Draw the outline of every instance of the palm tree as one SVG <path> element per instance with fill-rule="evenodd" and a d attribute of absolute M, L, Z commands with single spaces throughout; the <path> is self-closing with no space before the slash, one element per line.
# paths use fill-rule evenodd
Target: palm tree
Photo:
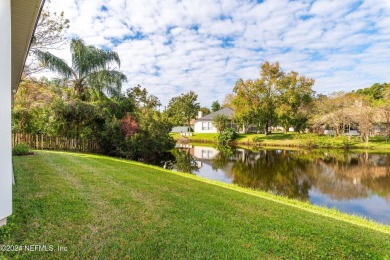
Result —
<path fill-rule="evenodd" d="M 70 66 L 62 59 L 50 53 L 37 50 L 34 53 L 43 66 L 54 72 L 60 74 L 74 89 L 76 96 L 85 101 L 88 90 L 92 90 L 100 95 L 106 93 L 107 95 L 116 96 L 121 93 L 122 82 L 127 80 L 124 74 L 114 69 L 110 69 L 110 65 L 115 64 L 120 65 L 120 59 L 117 53 L 113 51 L 100 49 L 90 45 L 85 45 L 84 41 L 80 39 L 72 39 L 70 46 L 70 49 L 72 57 L 72 65 Z"/>

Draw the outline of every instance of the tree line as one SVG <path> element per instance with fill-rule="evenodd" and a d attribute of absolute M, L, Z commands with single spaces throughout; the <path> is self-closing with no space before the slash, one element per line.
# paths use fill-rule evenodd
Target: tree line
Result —
<path fill-rule="evenodd" d="M 105 154 L 146 161 L 158 160 L 164 152 L 174 147 L 174 141 L 169 133 L 173 126 L 186 125 L 190 127 L 192 120 L 196 118 L 198 111 L 202 111 L 204 115 L 217 111 L 224 107 L 231 107 L 235 112 L 232 120 L 242 132 L 246 133 L 252 125 L 267 135 L 274 126 L 282 126 L 286 132 L 291 126 L 296 131 L 322 132 L 325 128 L 334 130 L 336 135 L 340 135 L 347 129 L 359 129 L 363 141 L 367 142 L 374 123 L 380 123 L 384 129 L 384 135 L 388 138 L 390 134 L 390 92 L 389 84 L 376 84 L 368 88 L 347 93 L 341 92 L 326 95 L 316 94 L 313 90 L 314 80 L 294 71 L 284 72 L 278 63 L 264 62 L 260 68 L 259 79 L 240 79 L 236 81 L 231 93 L 227 95 L 222 105 L 216 100 L 209 107 L 201 107 L 196 93 L 191 91 L 172 98 L 164 111 L 159 110 L 161 103 L 157 97 L 149 94 L 147 90 L 139 85 L 122 92 L 122 84 L 127 81 L 126 76 L 116 68 L 120 68 L 120 57 L 116 52 L 86 44 L 82 39 L 72 39 L 70 43 L 71 63 L 51 54 L 50 50 L 64 41 L 64 34 L 70 23 L 62 13 L 58 15 L 46 10 L 40 20 L 34 40 L 30 58 L 31 63 L 26 64 L 24 76 L 14 100 L 12 128 L 14 132 L 34 133 L 64 136 L 74 138 L 91 138 L 98 141 Z M 44 78 L 39 80 L 31 77 L 31 72 L 48 69 L 56 73 L 60 78 L 49 80 Z M 221 133 L 228 125 L 228 118 L 221 118 L 220 123 L 214 122 Z"/>
<path fill-rule="evenodd" d="M 369 136 L 375 133 L 384 136 L 387 140 L 390 136 L 390 83 L 377 83 L 369 87 L 349 92 L 335 92 L 327 95 L 321 94 L 316 94 L 313 88 L 315 81 L 294 71 L 284 72 L 278 63 L 264 62 L 260 68 L 259 79 L 237 79 L 231 93 L 227 94 L 222 105 L 216 100 L 211 105 L 211 110 L 207 108 L 201 108 L 197 102 L 197 95 L 192 91 L 171 99 L 166 112 L 173 125 L 190 125 L 190 120 L 196 118 L 198 109 L 208 112 L 214 112 L 224 107 L 231 107 L 234 111 L 233 122 L 241 132 L 246 133 L 252 126 L 259 132 L 267 135 L 276 127 L 281 127 L 286 133 L 291 128 L 298 132 L 311 132 L 322 134 L 327 130 L 332 130 L 333 135 L 340 135 L 356 129 L 359 133 L 362 141 L 368 142 Z M 230 120 L 225 115 L 216 115 L 213 121 L 214 125 L 220 133 L 229 125 Z"/>
<path fill-rule="evenodd" d="M 148 162 L 157 163 L 164 153 L 174 147 L 175 142 L 169 134 L 172 125 L 165 115 L 160 112 L 158 108 L 161 104 L 158 98 L 148 93 L 146 89 L 139 86 L 134 87 L 123 92 L 122 86 L 127 80 L 126 76 L 116 68 L 120 68 L 120 57 L 116 52 L 86 44 L 82 39 L 72 39 L 70 43 L 71 63 L 69 64 L 64 60 L 50 53 L 51 49 L 57 47 L 63 43 L 66 29 L 69 28 L 69 22 L 62 13 L 58 15 L 46 9 L 40 19 L 32 45 L 29 60 L 25 67 L 24 75 L 14 99 L 12 114 L 12 132 L 52 135 L 80 139 L 90 138 L 96 140 L 104 154 Z M 32 77 L 32 73 L 46 69 L 56 73 L 60 77 L 52 80 L 44 78 L 38 80 Z"/>

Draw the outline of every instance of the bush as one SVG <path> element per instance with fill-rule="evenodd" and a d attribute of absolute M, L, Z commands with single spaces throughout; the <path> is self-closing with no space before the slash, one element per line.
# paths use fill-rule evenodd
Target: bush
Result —
<path fill-rule="evenodd" d="M 223 132 L 219 134 L 218 139 L 218 143 L 221 144 L 227 144 L 232 141 L 237 139 L 239 136 L 237 132 L 232 128 L 225 128 Z"/>
<path fill-rule="evenodd" d="M 25 143 L 21 143 L 16 145 L 15 146 L 12 150 L 12 154 L 15 156 L 27 155 L 31 154 L 30 149 L 30 147 Z"/>

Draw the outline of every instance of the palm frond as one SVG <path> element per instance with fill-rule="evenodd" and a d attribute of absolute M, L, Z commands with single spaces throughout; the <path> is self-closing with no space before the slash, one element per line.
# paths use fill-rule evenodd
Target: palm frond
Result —
<path fill-rule="evenodd" d="M 127 80 L 126 76 L 122 73 L 118 71 L 114 70 L 99 70 L 101 71 L 94 72 L 88 75 L 87 80 L 89 86 L 96 91 L 104 92 L 108 94 L 108 95 L 115 96 L 119 95 L 121 93 L 122 85 L 123 82 L 127 81 Z"/>
<path fill-rule="evenodd" d="M 52 71 L 57 73 L 66 78 L 70 78 L 74 74 L 73 70 L 69 66 L 63 59 L 59 58 L 52 54 L 48 52 L 44 52 L 39 50 L 35 50 L 34 53 L 37 58 L 42 64 L 44 67 Z"/>
<path fill-rule="evenodd" d="M 120 66 L 120 60 L 119 56 L 116 52 L 108 50 L 99 49 L 93 46 L 89 45 L 85 45 L 84 41 L 80 39 L 73 39 L 71 43 L 72 63 L 74 69 L 79 72 L 79 77 L 81 78 L 86 76 L 90 73 L 96 72 L 100 70 L 104 70 L 108 69 L 110 63 L 114 62 Z"/>

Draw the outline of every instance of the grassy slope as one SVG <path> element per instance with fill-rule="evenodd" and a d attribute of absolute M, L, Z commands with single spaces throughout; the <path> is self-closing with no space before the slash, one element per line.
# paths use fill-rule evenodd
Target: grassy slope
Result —
<path fill-rule="evenodd" d="M 294 138 L 295 132 L 290 132 L 286 134 L 280 133 L 274 133 L 266 137 L 264 134 L 240 134 L 240 137 L 235 141 L 239 144 L 251 144 L 254 137 L 258 137 L 261 142 L 258 144 L 266 146 L 297 147 L 303 142 Z M 366 143 L 357 141 L 353 143 L 353 149 L 373 149 L 379 151 L 385 151 L 390 150 L 390 142 L 381 137 L 371 137 L 367 147 Z M 193 136 L 189 137 L 190 141 L 195 143 L 199 142 L 200 143 L 204 142 L 213 143 L 217 141 L 218 134 L 193 133 Z M 320 142 L 332 144 L 335 146 L 342 146 L 342 142 L 340 138 L 336 138 L 328 136 L 317 136 L 312 140 L 315 142 Z M 176 140 L 181 138 L 180 134 L 172 134 L 172 137 Z"/>
<path fill-rule="evenodd" d="M 121 258 L 128 256 L 135 258 L 287 258 L 295 256 L 307 258 L 390 258 L 390 229 L 358 218 L 263 193 L 209 181 L 188 174 L 174 173 L 136 163 L 106 157 L 78 154 L 50 152 L 38 152 L 36 156 L 14 157 L 14 163 L 17 185 L 14 192 L 15 220 L 16 227 L 9 241 L 0 241 L 0 244 L 50 244 L 67 246 L 69 250 L 65 253 L 24 253 L 27 258 L 47 257 L 88 258 L 94 257 Z M 14 256 L 14 252 L 5 256 Z"/>

